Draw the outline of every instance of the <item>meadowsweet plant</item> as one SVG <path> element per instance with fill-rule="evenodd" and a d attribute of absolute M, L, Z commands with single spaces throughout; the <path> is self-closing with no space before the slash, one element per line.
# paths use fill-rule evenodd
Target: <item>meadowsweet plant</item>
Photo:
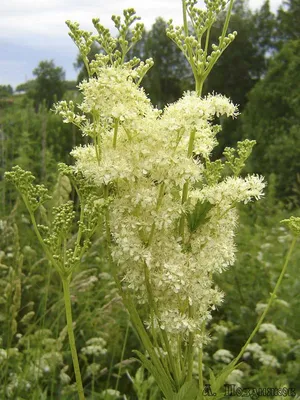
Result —
<path fill-rule="evenodd" d="M 60 172 L 68 178 L 75 188 L 80 204 L 80 214 L 77 222 L 73 202 L 66 201 L 54 209 L 52 221 L 38 225 L 35 216 L 37 209 L 41 209 L 48 196 L 44 187 L 33 185 L 33 176 L 17 167 L 6 175 L 20 191 L 31 216 L 35 232 L 48 258 L 61 277 L 63 284 L 70 343 L 80 400 L 84 397 L 72 325 L 69 285 L 73 275 L 98 228 L 105 233 L 109 263 L 119 291 L 128 310 L 134 327 L 146 353 L 136 352 L 144 366 L 152 375 L 166 399 L 204 399 L 203 348 L 209 339 L 205 329 L 212 317 L 212 311 L 222 303 L 223 294 L 213 282 L 214 274 L 220 274 L 235 261 L 235 249 L 234 236 L 238 221 L 236 207 L 237 203 L 247 203 L 262 196 L 265 184 L 263 178 L 257 175 L 240 176 L 242 169 L 254 145 L 253 141 L 238 142 L 236 149 L 226 148 L 222 160 L 211 161 L 212 150 L 218 145 L 216 135 L 222 128 L 214 122 L 219 116 L 236 118 L 239 110 L 230 100 L 220 94 L 202 95 L 203 83 L 219 57 L 236 36 L 236 32 L 227 34 L 233 0 L 228 5 L 224 26 L 218 43 L 210 45 L 210 31 L 219 13 L 226 9 L 226 2 L 217 0 L 206 1 L 206 11 L 198 10 L 195 0 L 183 1 L 183 26 L 175 28 L 171 20 L 166 33 L 182 50 L 191 66 L 195 79 L 195 91 L 185 93 L 177 102 L 170 104 L 162 111 L 154 108 L 140 84 L 144 76 L 153 64 L 153 60 L 128 59 L 128 52 L 141 37 L 143 27 L 133 9 L 124 10 L 123 18 L 113 15 L 112 19 L 119 34 L 115 39 L 97 18 L 92 21 L 98 34 L 82 31 L 77 23 L 67 22 L 70 29 L 70 35 L 78 47 L 90 77 L 78 85 L 84 100 L 79 104 L 63 101 L 55 105 L 55 112 L 62 116 L 63 122 L 75 124 L 86 137 L 90 138 L 89 144 L 72 149 L 75 166 L 59 165 Z M 211 373 L 210 382 L 214 390 L 218 390 L 237 364 L 238 357 L 217 378 Z M 102 48 L 92 62 L 87 58 L 94 41 Z M 198 383 L 193 378 L 194 356 L 198 362 Z"/>

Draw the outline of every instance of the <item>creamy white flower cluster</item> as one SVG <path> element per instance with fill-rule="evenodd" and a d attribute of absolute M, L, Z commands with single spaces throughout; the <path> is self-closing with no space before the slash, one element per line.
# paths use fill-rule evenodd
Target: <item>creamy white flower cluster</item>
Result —
<path fill-rule="evenodd" d="M 218 349 L 213 355 L 213 359 L 217 361 L 224 362 L 222 363 L 228 364 L 231 362 L 234 357 L 230 351 L 226 349 Z"/>
<path fill-rule="evenodd" d="M 215 286 L 212 279 L 214 273 L 220 273 L 235 261 L 234 231 L 237 223 L 235 205 L 239 202 L 247 202 L 261 197 L 264 184 L 261 177 L 248 175 L 245 179 L 231 176 L 212 184 L 205 179 L 205 172 L 209 157 L 217 142 L 215 137 L 218 129 L 212 122 L 214 117 L 222 115 L 234 117 L 238 114 L 236 108 L 225 96 L 213 95 L 201 98 L 193 92 L 185 93 L 182 99 L 170 105 L 162 112 L 153 108 L 144 91 L 135 84 L 128 69 L 107 67 L 102 69 L 98 77 L 84 82 L 79 86 L 85 98 L 80 106 L 83 134 L 91 136 L 94 140 L 93 144 L 75 148 L 72 153 L 76 160 L 75 169 L 81 173 L 94 185 L 108 195 L 109 205 L 109 219 L 105 225 L 110 229 L 112 258 L 118 267 L 119 276 L 125 289 L 132 292 L 140 304 L 149 304 L 154 311 L 149 319 L 149 326 L 162 329 L 175 339 L 179 334 L 185 341 L 190 333 L 195 334 L 195 341 L 199 346 L 206 340 L 202 328 L 211 317 L 211 311 L 222 302 L 223 295 Z M 65 121 L 67 111 L 65 107 L 56 106 Z M 179 228 L 183 220 L 183 231 Z M 187 195 L 183 202 L 184 191 Z"/>
<path fill-rule="evenodd" d="M 270 354 L 267 354 L 263 349 L 258 343 L 252 343 L 247 346 L 246 351 L 244 355 L 244 359 L 248 359 L 251 355 L 265 366 L 275 368 L 281 367 L 276 357 Z"/>

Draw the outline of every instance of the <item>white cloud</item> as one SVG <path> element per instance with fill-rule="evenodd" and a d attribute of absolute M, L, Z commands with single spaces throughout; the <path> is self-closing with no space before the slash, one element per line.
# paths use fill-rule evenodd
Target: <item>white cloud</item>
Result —
<path fill-rule="evenodd" d="M 20 75 L 20 68 L 15 68 L 14 65 L 22 65 L 27 77 L 41 59 L 54 59 L 57 64 L 66 70 L 68 79 L 75 77 L 72 64 L 75 60 L 77 51 L 74 44 L 68 36 L 68 30 L 64 20 L 78 21 L 84 30 L 95 31 L 91 21 L 93 17 L 99 17 L 102 24 L 113 30 L 113 24 L 111 20 L 111 14 L 120 14 L 124 8 L 134 7 L 148 30 L 159 15 L 166 20 L 172 18 L 176 24 L 181 23 L 182 17 L 182 5 L 181 0 L 152 0 L 148 1 L 136 0 L 15 0 L 0 0 L 0 59 L 6 59 L 11 65 L 11 71 L 2 69 L 4 64 L 0 64 L 0 84 L 14 82 L 20 83 L 24 81 L 24 70 Z M 260 8 L 264 0 L 249 0 L 249 4 L 252 9 Z M 274 12 L 280 4 L 280 0 L 271 0 L 271 7 Z M 12 53 L 11 48 L 17 48 L 16 54 Z M 203 0 L 199 0 L 199 7 L 203 4 Z"/>
<path fill-rule="evenodd" d="M 55 38 L 62 37 L 67 31 L 64 22 L 68 19 L 79 22 L 84 29 L 93 29 L 91 21 L 92 17 L 100 17 L 102 23 L 112 28 L 113 24 L 110 18 L 112 14 L 119 14 L 124 8 L 134 7 L 148 29 L 154 22 L 156 17 L 160 16 L 167 20 L 172 17 L 177 24 L 181 21 L 181 10 L 182 12 L 181 0 L 154 0 L 143 2 L 140 0 L 113 0 L 108 2 L 107 0 L 66 0 L 62 1 L 56 0 L 14 0 L 2 1 L 0 7 L 0 26 L 1 24 L 0 38 L 16 38 L 34 34 Z M 263 0 L 250 0 L 249 4 L 253 9 L 257 8 L 262 4 Z M 274 10 L 278 7 L 280 0 L 271 0 L 271 5 Z"/>

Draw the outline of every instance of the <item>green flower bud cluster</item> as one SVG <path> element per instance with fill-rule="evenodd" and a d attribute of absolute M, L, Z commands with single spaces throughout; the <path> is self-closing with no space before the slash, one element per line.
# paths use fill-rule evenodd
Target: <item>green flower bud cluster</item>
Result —
<path fill-rule="evenodd" d="M 109 57 L 111 62 L 112 60 L 111 58 L 117 47 L 117 39 L 113 38 L 110 33 L 109 29 L 105 28 L 100 22 L 100 18 L 93 18 L 92 21 L 95 28 L 97 30 L 98 36 L 94 36 L 96 41 Z M 118 50 L 117 56 L 120 57 L 120 53 Z"/>
<path fill-rule="evenodd" d="M 237 32 L 230 33 L 226 36 L 232 4 L 231 0 L 226 20 L 218 44 L 212 44 L 212 51 L 209 53 L 209 45 L 210 33 L 212 26 L 221 12 L 225 10 L 226 4 L 224 0 L 205 1 L 207 9 L 202 11 L 196 7 L 197 0 L 184 1 L 183 0 L 184 20 L 184 25 L 174 27 L 172 19 L 170 20 L 166 31 L 167 35 L 181 50 L 190 64 L 200 93 L 204 81 L 219 58 L 231 42 L 235 39 Z M 188 14 L 191 23 L 192 33 L 191 35 L 187 19 Z"/>
<path fill-rule="evenodd" d="M 81 171 L 76 171 L 73 166 L 69 166 L 63 163 L 59 163 L 58 168 L 59 172 L 64 176 L 68 178 L 75 189 L 80 199 L 81 203 L 86 205 L 85 212 L 89 212 L 94 207 L 93 202 L 96 199 L 98 199 L 100 194 L 92 183 L 84 177 Z"/>
<path fill-rule="evenodd" d="M 296 217 L 292 216 L 288 219 L 285 219 L 280 222 L 284 224 L 291 230 L 291 232 L 296 236 L 300 236 L 300 217 Z"/>
<path fill-rule="evenodd" d="M 245 161 L 248 159 L 251 154 L 253 146 L 256 144 L 256 140 L 251 140 L 245 139 L 247 140 L 237 142 L 237 149 L 235 149 L 227 147 L 225 148 L 223 153 L 226 159 L 226 163 L 230 168 L 236 177 L 237 176 L 238 176 L 245 165 Z"/>
<path fill-rule="evenodd" d="M 70 20 L 67 20 L 66 23 L 70 30 L 69 35 L 75 43 L 78 48 L 81 55 L 84 63 L 88 69 L 88 65 L 89 61 L 88 56 L 91 50 L 91 47 L 95 40 L 95 36 L 90 32 L 85 31 L 80 29 L 79 23 L 75 22 L 71 22 Z"/>
<path fill-rule="evenodd" d="M 144 24 L 140 23 L 136 23 L 136 25 L 130 31 L 130 26 L 136 21 L 140 20 L 140 17 L 136 16 L 136 11 L 132 8 L 123 10 L 124 22 L 122 25 L 121 21 L 121 17 L 113 15 L 112 19 L 116 27 L 119 32 L 119 37 L 118 41 L 121 48 L 123 59 L 127 53 L 132 47 L 135 43 L 141 40 L 144 29 Z"/>
<path fill-rule="evenodd" d="M 69 201 L 57 207 L 53 207 L 52 211 L 55 217 L 52 224 L 51 235 L 49 239 L 53 244 L 60 244 L 63 240 L 67 239 L 71 232 L 73 222 L 75 217 L 75 213 L 73 210 L 73 201 Z"/>
<path fill-rule="evenodd" d="M 206 159 L 206 168 L 204 171 L 204 176 L 207 184 L 210 186 L 216 185 L 219 182 L 221 178 L 223 169 L 224 169 L 224 165 L 220 159 L 212 162 L 208 159 L 207 161 Z"/>
<path fill-rule="evenodd" d="M 33 185 L 32 183 L 35 178 L 29 171 L 24 171 L 20 166 L 14 166 L 10 172 L 5 172 L 5 177 L 8 181 L 13 183 L 26 201 L 31 209 L 35 211 L 37 208 L 52 197 L 48 195 L 48 189 L 43 185 Z"/>
<path fill-rule="evenodd" d="M 204 10 L 196 8 L 197 0 L 190 0 L 186 2 L 187 11 L 192 23 L 194 30 L 198 37 L 202 36 L 209 27 L 211 20 L 215 21 L 220 13 L 225 9 L 227 2 L 222 0 L 212 1 L 205 1 L 206 9 Z"/>
<path fill-rule="evenodd" d="M 94 18 L 92 21 L 97 33 L 97 35 L 79 29 L 79 24 L 65 21 L 70 29 L 69 34 L 77 46 L 84 62 L 87 70 L 90 77 L 98 75 L 101 69 L 110 65 L 116 67 L 123 65 L 129 69 L 135 69 L 133 76 L 138 84 L 153 64 L 153 60 L 149 59 L 143 62 L 136 57 L 128 62 L 125 62 L 126 56 L 132 48 L 142 37 L 144 29 L 144 24 L 137 22 L 140 19 L 133 8 L 123 10 L 123 22 L 121 16 L 112 15 L 112 20 L 119 34 L 117 38 L 113 37 L 108 29 L 101 24 L 99 18 Z M 88 56 L 91 50 L 91 46 L 95 42 L 100 45 L 99 54 L 95 54 L 95 59 L 90 62 Z M 67 122 L 68 114 L 67 114 L 64 122 Z"/>
<path fill-rule="evenodd" d="M 29 211 L 36 234 L 49 260 L 62 276 L 69 276 L 80 261 L 82 257 L 91 245 L 91 238 L 98 226 L 102 215 L 110 200 L 99 199 L 101 194 L 85 179 L 81 173 L 76 173 L 74 168 L 61 163 L 59 166 L 60 173 L 58 182 L 55 187 L 54 192 L 54 197 L 49 196 L 46 188 L 42 185 L 35 185 L 32 183 L 35 178 L 30 172 L 24 170 L 18 166 L 13 167 L 12 171 L 5 174 L 6 179 L 14 184 L 21 195 Z M 68 200 L 71 190 L 71 184 L 74 186 L 80 200 L 80 217 L 76 227 L 75 220 L 76 214 L 73 201 Z M 47 210 L 42 204 L 51 199 L 52 207 L 52 216 L 47 215 Z M 38 209 L 46 224 L 36 224 L 35 213 Z M 55 201 L 58 206 L 54 207 Z M 62 189 L 60 185 L 64 185 Z"/>

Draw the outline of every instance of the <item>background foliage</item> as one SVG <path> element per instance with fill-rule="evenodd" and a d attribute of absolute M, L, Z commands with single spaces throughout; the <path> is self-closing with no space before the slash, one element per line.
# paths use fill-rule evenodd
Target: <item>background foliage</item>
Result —
<path fill-rule="evenodd" d="M 265 199 L 255 206 L 249 205 L 247 211 L 243 213 L 238 235 L 238 258 L 235 266 L 222 275 L 218 283 L 226 293 L 224 307 L 216 311 L 210 328 L 212 340 L 207 349 L 206 360 L 217 371 L 225 361 L 215 356 L 217 350 L 226 349 L 235 354 L 245 341 L 258 317 L 257 308 L 266 302 L 278 275 L 291 238 L 279 222 L 293 210 L 294 215 L 299 215 L 300 189 L 300 89 L 298 76 L 300 68 L 299 16 L 300 0 L 290 0 L 284 3 L 276 15 L 271 14 L 268 1 L 256 12 L 250 11 L 245 2 L 240 0 L 236 2 L 230 29 L 238 31 L 238 36 L 212 72 L 204 89 L 206 93 L 214 91 L 225 94 L 240 105 L 241 117 L 233 121 L 221 121 L 223 129 L 219 137 L 219 152 L 242 138 L 256 139 L 257 143 L 250 160 L 249 170 L 265 175 L 269 184 Z M 72 399 L 74 390 L 74 379 L 66 337 L 65 323 L 59 279 L 51 271 L 35 240 L 33 232 L 22 205 L 15 192 L 2 178 L 4 172 L 17 164 L 33 172 L 37 179 L 61 195 L 74 196 L 57 175 L 57 162 L 72 162 L 69 153 L 73 146 L 82 143 L 82 139 L 74 127 L 65 124 L 50 110 L 53 102 L 62 98 L 76 100 L 75 82 L 65 82 L 63 69 L 44 59 L 34 71 L 36 79 L 20 85 L 15 93 L 10 85 L 0 87 L 0 205 L 0 323 L 0 358 L 2 366 L 0 376 L 0 397 L 15 399 Z M 128 398 L 133 399 L 160 399 L 153 381 L 133 358 L 132 349 L 138 348 L 138 341 L 116 292 L 110 272 L 105 263 L 103 239 L 99 233 L 77 274 L 72 288 L 76 337 L 86 393 L 90 399 Z M 244 387 L 291 387 L 300 393 L 300 370 L 299 321 L 296 317 L 299 307 L 299 274 L 297 270 L 300 256 L 299 244 L 279 296 L 268 318 L 277 328 L 286 334 L 286 340 L 280 340 L 274 335 L 259 333 L 255 339 L 262 347 L 264 352 L 278 361 L 277 366 L 267 365 L 253 357 L 246 360 L 236 381 Z M 135 54 L 143 59 L 153 57 L 155 64 L 144 83 L 144 87 L 154 104 L 160 108 L 180 97 L 183 91 L 193 89 L 192 76 L 182 55 L 165 35 L 166 22 L 159 17 L 150 31 L 145 32 Z M 86 76 L 80 59 L 76 61 L 79 82 Z M 219 35 L 217 25 L 211 37 L 212 43 Z M 91 58 L 96 54 L 98 48 L 94 46 Z"/>

